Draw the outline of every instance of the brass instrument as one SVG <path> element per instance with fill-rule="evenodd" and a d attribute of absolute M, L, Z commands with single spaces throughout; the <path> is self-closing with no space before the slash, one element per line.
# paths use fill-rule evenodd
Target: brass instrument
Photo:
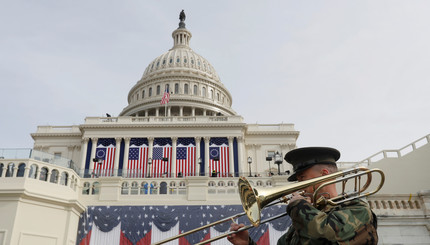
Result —
<path fill-rule="evenodd" d="M 268 219 L 261 221 L 261 210 L 265 207 L 288 201 L 285 197 L 311 186 L 320 185 L 315 190 L 313 194 L 313 205 L 317 208 L 328 204 L 332 205 L 336 205 L 359 198 L 361 198 L 377 193 L 382 187 L 385 180 L 385 176 L 381 169 L 370 169 L 363 167 L 359 167 L 342 171 L 285 186 L 270 188 L 271 189 L 253 188 L 245 177 L 240 177 L 238 182 L 239 192 L 244 212 L 232 216 L 201 227 L 164 240 L 153 244 L 154 245 L 162 244 L 221 223 L 227 222 L 246 214 L 252 225 L 245 226 L 238 230 L 225 233 L 219 236 L 201 242 L 196 245 L 206 244 L 211 242 L 248 229 L 259 226 L 260 224 L 268 222 L 287 215 L 286 213 L 278 215 Z M 335 183 L 342 183 L 342 189 L 341 194 L 334 198 L 327 199 L 322 196 L 318 199 L 321 188 Z M 371 184 L 373 172 L 380 174 L 380 182 L 374 191 L 365 192 Z M 354 186 L 353 191 L 345 192 L 347 181 L 354 178 Z M 361 187 L 361 176 L 367 175 L 366 182 Z M 275 202 L 278 198 L 283 200 Z"/>

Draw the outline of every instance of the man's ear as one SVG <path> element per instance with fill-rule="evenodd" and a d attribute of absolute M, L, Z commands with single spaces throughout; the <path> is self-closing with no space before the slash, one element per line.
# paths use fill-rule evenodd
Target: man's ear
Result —
<path fill-rule="evenodd" d="M 324 175 L 322 176 L 330 174 L 330 171 L 328 169 L 324 168 L 322 168 L 321 170 L 321 174 Z"/>

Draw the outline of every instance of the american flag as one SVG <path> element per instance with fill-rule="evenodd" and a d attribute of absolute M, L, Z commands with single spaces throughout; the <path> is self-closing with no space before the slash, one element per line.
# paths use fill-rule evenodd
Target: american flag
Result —
<path fill-rule="evenodd" d="M 153 153 L 152 158 L 152 176 L 157 177 L 163 177 L 161 176 L 170 177 L 171 175 L 171 166 L 172 146 L 172 142 L 170 138 L 155 138 L 154 141 Z"/>
<path fill-rule="evenodd" d="M 209 153 L 209 168 L 210 174 L 215 173 L 216 173 L 218 177 L 227 177 L 229 174 L 229 154 L 228 139 L 226 138 L 211 138 L 210 142 Z"/>
<path fill-rule="evenodd" d="M 196 172 L 196 165 L 195 167 L 196 159 L 196 151 L 195 142 L 194 138 L 179 138 L 177 143 L 176 154 L 176 171 L 177 177 L 180 172 L 183 176 L 194 176 Z"/>
<path fill-rule="evenodd" d="M 194 205 L 189 206 L 89 206 L 87 210 L 83 213 L 80 216 L 76 245 L 82 245 L 99 244 L 108 245 L 112 244 L 119 245 L 144 245 L 154 243 L 219 220 L 243 212 L 242 205 L 210 205 L 206 206 Z M 284 216 L 249 230 L 250 237 L 260 245 L 265 245 L 276 244 L 279 237 L 284 234 L 291 224 L 291 220 L 288 216 Z M 230 226 L 230 222 L 226 222 L 194 233 L 170 242 L 169 244 L 191 245 L 229 231 Z M 276 205 L 263 209 L 261 216 L 263 220 L 285 212 L 287 206 L 283 205 Z M 225 237 L 219 240 L 212 242 L 211 245 L 229 244 Z M 245 215 L 234 221 L 238 223 L 250 224 Z"/>
<path fill-rule="evenodd" d="M 169 88 L 167 87 L 164 93 L 160 103 L 163 104 L 167 104 L 169 102 L 170 96 L 169 92 Z"/>
<path fill-rule="evenodd" d="M 148 153 L 148 140 L 145 138 L 132 138 L 130 141 L 129 155 L 128 162 L 128 175 L 126 176 L 133 178 L 137 178 L 146 177 L 148 173 L 147 165 Z"/>
<path fill-rule="evenodd" d="M 116 148 L 115 149 L 116 142 L 114 138 L 102 138 L 98 140 L 96 151 L 96 155 L 95 158 L 96 158 L 103 161 L 99 162 L 94 162 L 94 177 L 107 176 L 113 176 L 115 156 Z"/>

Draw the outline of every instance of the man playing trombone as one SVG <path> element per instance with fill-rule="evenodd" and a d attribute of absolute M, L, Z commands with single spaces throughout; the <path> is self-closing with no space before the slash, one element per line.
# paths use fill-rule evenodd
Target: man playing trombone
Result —
<path fill-rule="evenodd" d="M 326 205 L 315 208 L 313 204 L 316 200 L 312 200 L 314 192 L 321 184 L 317 184 L 308 186 L 302 190 L 305 194 L 294 193 L 288 203 L 287 212 L 292 221 L 292 225 L 284 235 L 279 238 L 278 245 L 315 244 L 377 244 L 378 241 L 376 217 L 365 202 L 359 199 L 355 199 L 336 205 Z M 337 172 L 336 162 L 340 157 L 340 153 L 336 149 L 324 147 L 309 147 L 295 149 L 289 152 L 285 156 L 285 160 L 292 164 L 294 172 L 288 179 L 288 181 L 303 181 L 330 174 Z M 249 236 L 248 230 L 246 230 L 230 235 L 226 238 L 235 245 L 241 245 L 256 244 Z M 317 200 L 321 197 L 326 199 L 330 199 L 338 196 L 335 184 L 323 186 L 318 193 Z M 230 230 L 234 232 L 245 225 L 233 223 Z"/>

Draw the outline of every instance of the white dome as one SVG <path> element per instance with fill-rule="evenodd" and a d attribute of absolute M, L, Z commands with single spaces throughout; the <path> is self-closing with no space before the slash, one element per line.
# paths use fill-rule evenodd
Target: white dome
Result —
<path fill-rule="evenodd" d="M 223 115 L 227 116 L 236 114 L 231 107 L 232 101 L 231 95 L 221 82 L 213 66 L 204 58 L 195 52 L 188 46 L 192 35 L 185 27 L 185 23 L 181 21 L 178 28 L 171 34 L 174 41 L 173 48 L 156 58 L 147 66 L 142 77 L 130 91 L 128 97 L 128 101 L 129 105 L 119 114 L 122 116 L 158 116 L 164 111 L 165 115 L 167 109 L 160 102 L 165 90 L 168 88 L 170 95 L 170 100 L 168 104 L 172 116 L 202 116 Z"/>

